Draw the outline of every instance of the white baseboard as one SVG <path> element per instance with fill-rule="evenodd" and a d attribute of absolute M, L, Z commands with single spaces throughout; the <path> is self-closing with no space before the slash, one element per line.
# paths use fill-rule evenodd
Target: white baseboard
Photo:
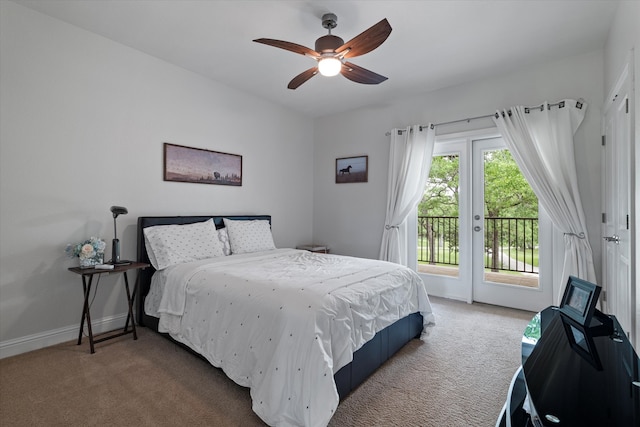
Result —
<path fill-rule="evenodd" d="M 78 340 L 79 324 L 75 325 L 51 330 L 40 333 L 17 338 L 0 342 L 0 359 L 24 353 L 68 341 Z M 127 315 L 127 313 L 122 314 L 101 318 L 103 319 L 92 320 L 92 331 L 94 335 L 124 327 Z M 89 338 L 85 338 L 83 342 Z"/>

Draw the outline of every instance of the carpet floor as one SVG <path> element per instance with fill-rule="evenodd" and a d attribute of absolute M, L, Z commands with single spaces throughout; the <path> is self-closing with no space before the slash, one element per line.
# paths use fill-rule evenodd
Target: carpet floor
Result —
<path fill-rule="evenodd" d="M 190 425 L 195 426 L 264 426 L 263 422 L 252 412 L 249 391 L 228 379 L 221 370 L 211 367 L 208 363 L 146 328 L 139 328 L 137 342 L 128 335 L 96 345 L 96 354 L 90 354 L 87 339 L 80 347 L 70 342 L 0 360 L 0 426 L 127 426 L 131 425 L 154 426 Z M 482 304 L 471 304 L 431 297 L 437 323 L 425 341 L 413 340 L 376 371 L 368 380 L 341 402 L 329 426 L 410 426 L 493 427 L 506 396 L 511 378 L 520 363 L 520 345 L 522 332 L 534 313 Z"/>

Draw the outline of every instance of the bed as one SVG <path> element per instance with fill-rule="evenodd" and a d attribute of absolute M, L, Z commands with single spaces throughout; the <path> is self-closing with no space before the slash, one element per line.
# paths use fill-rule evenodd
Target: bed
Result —
<path fill-rule="evenodd" d="M 424 335 L 433 321 L 431 307 L 423 284 L 415 272 L 392 263 L 275 247 L 270 232 L 271 217 L 267 215 L 138 217 L 138 260 L 155 266 L 139 272 L 137 310 L 138 324 L 162 333 L 203 357 L 237 383 L 250 388 L 253 410 L 269 425 L 295 425 L 324 426 L 329 422 L 339 402 L 383 363 L 410 340 Z M 172 230 L 173 243 L 181 246 L 183 234 L 198 240 L 197 251 L 210 243 L 201 236 L 213 236 L 220 241 L 222 254 L 214 247 L 215 256 L 180 256 L 161 252 L 167 230 Z"/>

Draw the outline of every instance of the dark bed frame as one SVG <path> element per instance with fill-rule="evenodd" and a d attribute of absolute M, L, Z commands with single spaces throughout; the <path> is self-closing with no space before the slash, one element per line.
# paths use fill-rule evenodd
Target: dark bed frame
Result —
<path fill-rule="evenodd" d="M 354 353 L 353 361 L 339 370 L 334 376 L 339 396 L 341 400 L 365 380 L 380 366 L 408 342 L 421 335 L 423 319 L 421 313 L 413 313 L 380 331 L 368 342 L 361 348 Z M 218 229 L 224 227 L 223 218 L 238 220 L 268 220 L 271 224 L 271 215 L 228 215 L 226 216 L 147 216 L 138 218 L 137 239 L 137 261 L 150 264 L 145 245 L 143 229 L 150 226 L 180 224 L 188 224 L 205 221 L 212 218 Z M 152 276 L 155 270 L 152 266 L 139 271 L 136 306 L 138 325 L 148 327 L 157 332 L 159 319 L 144 313 L 144 300 L 149 291 Z M 162 336 L 172 339 L 167 333 Z"/>

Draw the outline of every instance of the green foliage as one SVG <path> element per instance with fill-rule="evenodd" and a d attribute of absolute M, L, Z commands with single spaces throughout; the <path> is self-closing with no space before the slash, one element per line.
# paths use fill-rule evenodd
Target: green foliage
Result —
<path fill-rule="evenodd" d="M 504 217 L 537 218 L 538 214 L 538 200 L 508 150 L 487 150 L 484 155 L 485 179 L 484 193 L 485 197 L 485 217 Z M 428 183 L 418 209 L 419 216 L 458 216 L 459 186 L 459 155 L 445 155 L 433 157 Z"/>
<path fill-rule="evenodd" d="M 498 253 L 501 247 L 513 246 L 516 241 L 519 249 L 530 249 L 538 244 L 538 200 L 507 149 L 485 151 L 483 157 L 484 162 L 485 236 L 485 248 L 490 249 L 492 253 Z M 419 236 L 426 241 L 426 251 L 431 259 L 437 258 L 441 246 L 457 248 L 459 237 L 458 219 L 459 215 L 459 175 L 459 155 L 445 155 L 433 157 L 428 182 L 422 199 L 418 207 L 419 223 Z M 512 218 L 530 218 L 536 220 L 520 220 L 516 221 Z M 428 220 L 423 217 L 437 217 Z"/>
<path fill-rule="evenodd" d="M 500 150 L 486 151 L 484 155 L 485 181 L 484 185 L 485 207 L 485 217 L 506 217 L 537 218 L 538 208 L 538 200 L 507 149 Z"/>
<path fill-rule="evenodd" d="M 532 250 L 528 249 L 521 251 L 512 251 L 509 255 L 513 258 L 517 260 L 533 266 L 538 267 L 539 265 L 539 251 L 537 248 Z M 504 254 L 508 254 L 508 249 L 503 249 Z"/>
<path fill-rule="evenodd" d="M 457 217 L 459 213 L 458 209 L 459 191 L 459 156 L 455 155 L 433 156 L 429 178 L 425 192 L 418 208 L 419 216 L 452 216 Z"/>

